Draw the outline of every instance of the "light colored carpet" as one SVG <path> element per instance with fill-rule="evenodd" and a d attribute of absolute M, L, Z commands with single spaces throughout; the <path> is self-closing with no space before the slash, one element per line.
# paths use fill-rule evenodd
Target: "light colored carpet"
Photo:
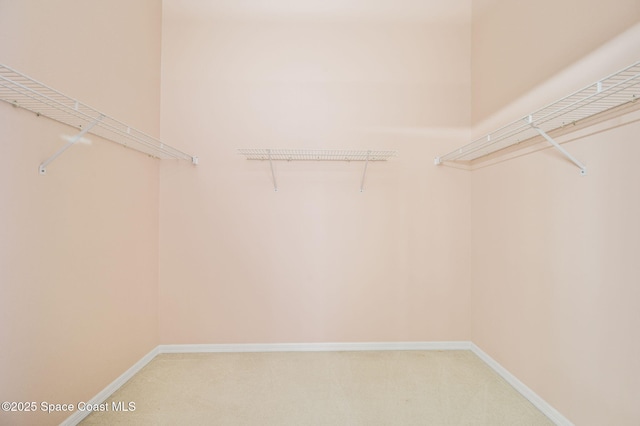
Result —
<path fill-rule="evenodd" d="M 121 412 L 93 412 L 81 425 L 254 425 L 258 426 L 347 425 L 492 425 L 550 425 L 554 424 L 470 351 L 364 351 L 360 352 L 309 352 L 164 354 L 158 356 L 110 397 L 108 401 L 135 402 L 135 411 Z"/>

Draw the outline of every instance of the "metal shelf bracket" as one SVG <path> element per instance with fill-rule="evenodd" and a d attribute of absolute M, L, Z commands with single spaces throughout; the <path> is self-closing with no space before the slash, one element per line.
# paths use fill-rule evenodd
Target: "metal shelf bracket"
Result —
<path fill-rule="evenodd" d="M 104 118 L 104 115 L 100 115 L 97 119 L 92 122 L 73 137 L 69 140 L 67 144 L 61 148 L 55 153 L 39 165 L 39 175 L 46 175 L 46 170 L 47 166 L 51 163 L 68 149 L 72 146 L 76 144 L 81 138 L 95 126 Z"/>
<path fill-rule="evenodd" d="M 588 173 L 585 165 L 578 160 L 573 156 L 558 143 L 545 132 L 543 130 L 531 123 L 532 128 L 534 129 L 549 142 L 560 152 L 568 159 L 572 162 L 578 167 L 580 168 L 580 173 L 583 177 Z"/>
<path fill-rule="evenodd" d="M 360 191 L 360 192 L 364 192 L 364 185 L 367 168 L 371 152 L 370 149 L 367 153 L 364 168 L 361 182 Z"/>
<path fill-rule="evenodd" d="M 273 166 L 273 163 L 271 155 L 271 150 L 269 149 L 268 148 L 267 152 L 270 166 L 272 177 L 274 188 L 274 192 L 277 192 L 278 190 L 277 183 Z"/>

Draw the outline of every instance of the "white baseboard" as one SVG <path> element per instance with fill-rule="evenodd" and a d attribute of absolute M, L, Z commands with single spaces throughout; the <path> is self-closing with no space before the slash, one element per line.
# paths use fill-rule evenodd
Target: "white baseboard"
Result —
<path fill-rule="evenodd" d="M 315 352 L 332 351 L 371 351 L 394 350 L 471 350 L 471 343 L 467 341 L 452 341 L 450 342 L 354 342 L 332 343 L 288 343 L 266 344 L 194 344 L 172 345 L 162 345 L 158 347 L 160 353 L 202 353 L 225 352 L 290 352 L 311 351 Z"/>
<path fill-rule="evenodd" d="M 348 351 L 377 351 L 400 350 L 470 350 L 496 372 L 537 408 L 558 426 L 573 426 L 573 424 L 549 404 L 491 357 L 470 341 L 445 341 L 441 342 L 359 342 L 323 343 L 235 344 L 193 344 L 159 345 L 150 352 L 88 402 L 92 404 L 98 404 L 103 402 L 122 385 L 159 354 L 184 353 L 262 352 L 299 352 Z M 91 412 L 76 412 L 60 424 L 63 426 L 75 426 Z"/>
<path fill-rule="evenodd" d="M 500 364 L 483 351 L 476 345 L 471 342 L 471 351 L 502 377 L 506 381 L 521 394 L 558 426 L 575 426 L 558 411 L 523 383 Z"/>
<path fill-rule="evenodd" d="M 90 400 L 85 402 L 89 405 L 98 404 L 102 403 L 124 384 L 153 359 L 158 355 L 159 351 L 158 347 L 156 347 L 138 361 L 130 368 Z M 92 412 L 90 411 L 76 411 L 59 425 L 61 426 L 74 426 L 78 424 Z"/>

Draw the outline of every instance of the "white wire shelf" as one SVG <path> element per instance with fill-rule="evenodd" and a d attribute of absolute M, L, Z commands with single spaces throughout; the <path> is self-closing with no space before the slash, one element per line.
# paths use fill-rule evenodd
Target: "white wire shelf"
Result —
<path fill-rule="evenodd" d="M 301 161 L 385 161 L 393 157 L 397 156 L 397 151 L 363 150 L 325 150 L 291 149 L 238 149 L 238 152 L 250 160 L 270 160 Z"/>
<path fill-rule="evenodd" d="M 0 63 L 0 99 L 13 105 L 33 112 L 37 115 L 46 117 L 81 130 L 81 133 L 91 133 L 117 143 L 160 159 L 179 159 L 191 161 L 195 165 L 198 161 L 197 157 L 188 154 L 166 144 L 157 139 L 111 117 L 17 71 Z"/>
<path fill-rule="evenodd" d="M 436 165 L 449 161 L 467 162 L 472 161 L 539 136 L 543 137 L 560 149 L 547 133 L 560 129 L 567 129 L 605 112 L 611 112 L 618 108 L 621 114 L 625 112 L 623 106 L 637 101 L 640 97 L 640 61 L 592 84 L 582 89 L 502 127 L 497 130 L 486 135 L 442 156 L 435 159 Z M 585 167 L 574 159 L 569 158 L 575 163 L 586 173 Z"/>
<path fill-rule="evenodd" d="M 277 193 L 278 187 L 273 165 L 273 161 L 362 161 L 365 163 L 360 186 L 360 192 L 364 192 L 364 185 L 367 168 L 369 162 L 380 161 L 385 161 L 393 157 L 397 156 L 397 151 L 367 150 L 329 150 L 307 149 L 238 149 L 238 152 L 243 155 L 249 160 L 267 160 L 270 166 L 274 189 Z"/>

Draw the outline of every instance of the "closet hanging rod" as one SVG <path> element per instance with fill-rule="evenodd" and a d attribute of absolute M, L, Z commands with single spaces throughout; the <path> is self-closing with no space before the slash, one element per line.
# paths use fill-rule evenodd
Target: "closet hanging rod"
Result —
<path fill-rule="evenodd" d="M 162 142 L 157 139 L 72 98 L 5 65 L 0 64 L 0 99 L 15 106 L 34 112 L 37 116 L 43 116 L 78 129 L 83 133 L 89 133 L 96 135 L 159 159 L 178 159 L 191 161 L 193 165 L 198 163 L 198 157 L 186 153 Z M 92 126 L 86 132 L 82 130 Z"/>
<path fill-rule="evenodd" d="M 460 161 L 467 162 L 475 160 L 541 135 L 549 140 L 545 135 L 555 130 L 566 128 L 580 123 L 601 113 L 619 111 L 623 115 L 626 106 L 635 103 L 640 97 L 640 61 L 631 65 L 529 114 L 459 148 L 435 159 L 434 163 L 438 165 L 448 161 Z M 581 168 L 581 173 L 586 174 L 586 168 L 574 159 L 569 158 Z"/>

